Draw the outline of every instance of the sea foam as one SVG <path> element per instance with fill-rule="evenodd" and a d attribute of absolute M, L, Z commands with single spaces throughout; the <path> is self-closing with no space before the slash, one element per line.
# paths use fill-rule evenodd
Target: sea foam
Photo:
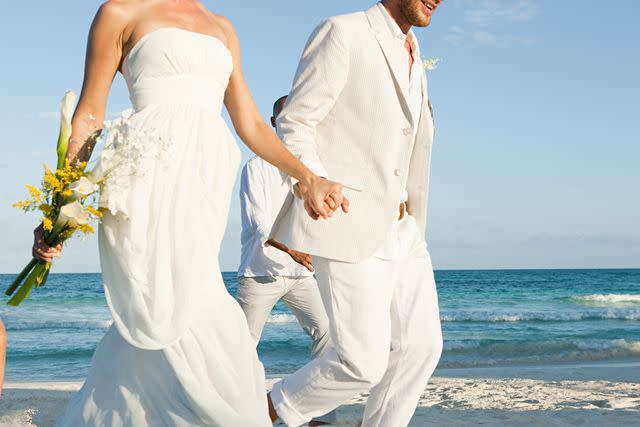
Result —
<path fill-rule="evenodd" d="M 594 294 L 592 295 L 583 295 L 570 297 L 570 300 L 576 303 L 587 305 L 604 306 L 621 306 L 640 305 L 640 295 L 636 294 Z"/>
<path fill-rule="evenodd" d="M 630 308 L 628 309 L 612 309 L 592 311 L 553 311 L 509 312 L 498 313 L 490 311 L 444 311 L 441 315 L 441 321 L 446 322 L 529 322 L 533 321 L 542 322 L 556 322 L 571 321 L 594 320 L 640 320 L 640 309 Z"/>
<path fill-rule="evenodd" d="M 282 313 L 278 313 L 270 316 L 268 320 L 268 323 L 280 324 L 284 323 L 288 323 L 297 322 L 297 320 L 295 316 L 291 314 Z"/>

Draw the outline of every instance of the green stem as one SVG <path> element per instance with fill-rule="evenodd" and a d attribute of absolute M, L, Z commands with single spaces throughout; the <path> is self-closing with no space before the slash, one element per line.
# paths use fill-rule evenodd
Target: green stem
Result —
<path fill-rule="evenodd" d="M 46 266 L 46 262 L 40 261 L 29 275 L 23 284 L 15 295 L 9 300 L 8 304 L 11 306 L 17 306 L 29 296 L 32 290 L 35 285 L 38 278 Z"/>
<path fill-rule="evenodd" d="M 48 278 L 50 271 L 51 267 L 51 263 L 46 263 L 45 267 L 42 273 L 37 277 L 36 284 L 36 288 L 39 288 L 43 286 L 46 282 Z"/>
<path fill-rule="evenodd" d="M 7 296 L 11 296 L 19 286 L 25 278 L 38 263 L 40 261 L 34 257 L 27 265 L 18 275 L 12 283 L 5 293 Z"/>
<path fill-rule="evenodd" d="M 55 225 L 52 231 L 49 233 L 45 235 L 45 243 L 50 247 L 56 246 L 58 242 L 57 243 L 57 238 L 67 225 L 67 223 L 61 224 L 58 223 L 57 218 L 55 224 Z"/>

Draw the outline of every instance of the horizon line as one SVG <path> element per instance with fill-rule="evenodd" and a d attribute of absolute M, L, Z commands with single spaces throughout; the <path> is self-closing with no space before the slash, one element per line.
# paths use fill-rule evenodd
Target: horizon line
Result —
<path fill-rule="evenodd" d="M 546 267 L 542 268 L 524 267 L 525 268 L 517 267 L 512 268 L 508 267 L 502 268 L 446 268 L 434 269 L 434 272 L 443 271 L 457 272 L 468 271 L 573 271 L 606 270 L 640 270 L 640 267 Z M 87 271 L 83 272 L 52 272 L 51 275 L 74 274 L 101 274 L 100 271 Z M 0 272 L 0 275 L 15 275 L 19 273 L 12 273 Z M 229 270 L 227 271 L 223 271 L 220 273 L 237 273 L 237 271 Z"/>

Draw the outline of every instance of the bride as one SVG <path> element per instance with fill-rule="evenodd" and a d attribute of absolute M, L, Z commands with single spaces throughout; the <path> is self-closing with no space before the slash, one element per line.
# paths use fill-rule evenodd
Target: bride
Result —
<path fill-rule="evenodd" d="M 242 74 L 239 42 L 231 23 L 192 0 L 110 0 L 101 7 L 93 23 L 89 37 L 83 90 L 72 121 L 73 129 L 67 160 L 73 163 L 88 160 L 92 150 L 89 135 L 100 130 L 112 81 L 119 70 L 126 80 L 135 113 L 127 120 L 128 135 L 143 134 L 149 137 L 125 139 L 123 146 L 142 144 L 142 157 L 134 159 L 137 173 L 121 175 L 117 186 L 105 181 L 101 203 L 108 208 L 99 231 L 99 246 L 105 293 L 114 322 L 96 350 L 86 383 L 71 401 L 57 426 L 270 426 L 262 365 L 259 361 L 241 309 L 225 289 L 217 261 L 240 156 L 239 149 L 220 115 L 224 103 L 238 135 L 255 153 L 300 181 L 305 205 L 311 218 L 329 218 L 337 208 L 348 209 L 339 184 L 317 177 L 290 154 L 260 117 Z M 33 251 L 38 258 L 50 261 L 61 249 L 47 247 L 42 241 L 42 230 L 37 228 Z"/>

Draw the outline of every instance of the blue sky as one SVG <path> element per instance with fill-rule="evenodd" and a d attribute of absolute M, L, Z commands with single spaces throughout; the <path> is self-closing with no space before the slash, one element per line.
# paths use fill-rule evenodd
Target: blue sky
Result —
<path fill-rule="evenodd" d="M 639 113 L 640 29 L 637 24 L 640 2 L 627 0 L 598 4 L 572 0 L 446 0 L 429 28 L 416 31 L 425 57 L 443 59 L 438 68 L 428 74 L 437 125 L 432 172 L 428 241 L 436 268 L 519 268 L 640 267 L 640 149 L 637 126 Z M 30 231 L 38 220 L 9 207 L 24 194 L 23 183 L 39 181 L 42 162 L 53 163 L 58 124 L 55 112 L 64 90 L 81 88 L 86 33 L 99 1 L 57 0 L 53 2 L 22 1 L 5 3 L 0 19 L 0 59 L 0 129 L 0 228 L 3 232 L 0 272 L 17 272 L 29 258 Z M 360 0 L 243 2 L 229 1 L 203 1 L 213 10 L 233 20 L 242 42 L 245 73 L 254 96 L 266 120 L 273 100 L 289 90 L 302 47 L 315 25 L 326 16 L 368 8 L 373 2 Z M 73 240 L 56 266 L 58 272 L 99 271 L 96 239 Z M 239 206 L 237 196 L 233 200 L 227 233 L 222 247 L 221 262 L 223 270 L 236 270 L 239 258 Z M 108 105 L 112 113 L 129 107 L 125 84 L 118 75 Z M 243 145 L 245 161 L 251 155 Z"/>

